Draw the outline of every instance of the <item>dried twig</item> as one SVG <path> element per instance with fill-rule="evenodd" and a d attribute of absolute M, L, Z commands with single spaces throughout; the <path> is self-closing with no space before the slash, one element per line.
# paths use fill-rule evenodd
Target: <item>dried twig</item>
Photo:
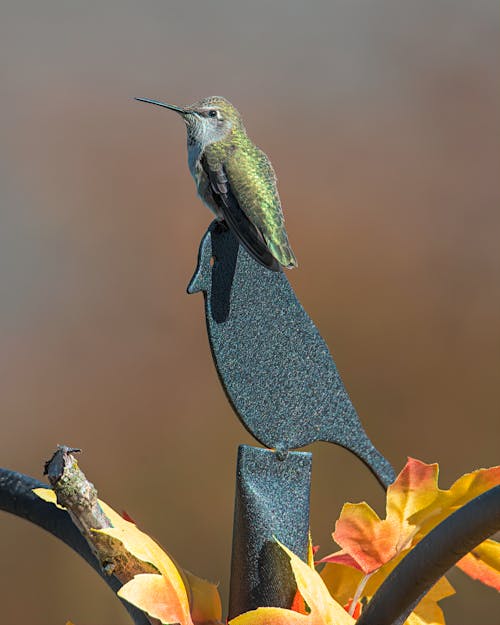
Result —
<path fill-rule="evenodd" d="M 104 513 L 98 501 L 97 491 L 93 484 L 87 480 L 86 476 L 80 468 L 74 454 L 80 450 L 64 446 L 58 446 L 57 450 L 45 465 L 45 472 L 56 495 L 58 504 L 65 508 L 76 526 L 101 564 L 105 573 L 114 575 L 122 584 L 128 583 L 135 575 L 142 573 L 158 573 L 157 569 L 152 565 L 137 558 L 125 549 L 120 541 L 108 535 L 92 530 L 97 530 L 112 527 L 112 523 Z M 160 621 L 148 616 L 150 623 L 156 625 Z"/>

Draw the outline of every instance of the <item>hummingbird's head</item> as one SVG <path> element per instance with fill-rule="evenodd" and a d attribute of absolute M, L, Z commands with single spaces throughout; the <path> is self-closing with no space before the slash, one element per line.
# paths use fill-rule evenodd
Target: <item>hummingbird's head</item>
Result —
<path fill-rule="evenodd" d="M 135 99 L 158 105 L 174 111 L 182 116 L 186 124 L 188 136 L 188 142 L 199 144 L 204 146 L 222 140 L 230 133 L 233 128 L 243 128 L 241 116 L 238 110 L 228 101 L 224 98 L 219 96 L 211 96 L 203 99 L 189 106 L 181 107 L 164 103 L 159 101 L 140 98 Z"/>

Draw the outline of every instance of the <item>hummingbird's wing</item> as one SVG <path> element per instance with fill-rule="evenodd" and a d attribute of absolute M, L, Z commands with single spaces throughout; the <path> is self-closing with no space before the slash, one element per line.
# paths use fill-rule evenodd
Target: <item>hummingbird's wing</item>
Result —
<path fill-rule="evenodd" d="M 254 259 L 265 267 L 274 271 L 281 271 L 280 265 L 268 249 L 260 233 L 241 209 L 229 183 L 222 164 L 210 163 L 204 156 L 200 162 L 205 173 L 209 180 L 213 197 L 229 228 L 234 233 L 241 243 Z"/>
<path fill-rule="evenodd" d="M 242 210 L 261 234 L 269 250 L 282 266 L 289 267 L 297 266 L 297 262 L 289 243 L 285 227 L 283 214 L 277 188 L 275 173 L 267 156 L 252 143 L 248 142 L 238 146 L 235 150 L 229 153 L 224 164 L 229 183 Z"/>
<path fill-rule="evenodd" d="M 265 154 L 251 144 L 245 148 L 239 147 L 232 151 L 222 163 L 219 159 L 212 159 L 206 154 L 202 159 L 201 164 L 209 179 L 214 197 L 228 225 L 252 256 L 263 265 L 275 271 L 280 271 L 280 265 L 289 267 L 297 264 L 287 238 L 279 197 L 277 192 L 275 174 Z"/>

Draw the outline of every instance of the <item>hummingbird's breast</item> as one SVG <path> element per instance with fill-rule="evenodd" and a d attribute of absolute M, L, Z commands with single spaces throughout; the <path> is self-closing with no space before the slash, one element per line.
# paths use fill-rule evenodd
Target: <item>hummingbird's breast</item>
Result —
<path fill-rule="evenodd" d="M 200 164 L 200 160 L 202 155 L 202 146 L 198 143 L 188 142 L 187 146 L 188 152 L 188 165 L 192 176 L 196 183 L 198 182 L 199 169 L 201 168 Z"/>
<path fill-rule="evenodd" d="M 201 159 L 203 155 L 203 146 L 198 143 L 192 143 L 188 142 L 188 164 L 190 172 L 196 184 L 198 195 L 209 209 L 214 213 L 217 218 L 222 219 L 222 216 L 212 193 L 208 177 L 205 173 L 201 164 Z"/>

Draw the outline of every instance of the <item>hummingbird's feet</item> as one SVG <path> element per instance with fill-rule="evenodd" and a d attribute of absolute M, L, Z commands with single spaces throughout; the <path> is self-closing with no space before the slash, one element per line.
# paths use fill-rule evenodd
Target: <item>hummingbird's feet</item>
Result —
<path fill-rule="evenodd" d="M 225 221 L 217 219 L 213 229 L 214 234 L 223 234 L 229 230 L 229 228 Z"/>

